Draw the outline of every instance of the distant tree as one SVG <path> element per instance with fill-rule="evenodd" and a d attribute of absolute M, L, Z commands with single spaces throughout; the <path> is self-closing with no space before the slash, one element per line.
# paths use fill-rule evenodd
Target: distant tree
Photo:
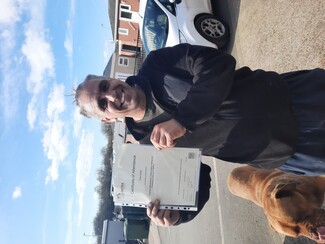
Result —
<path fill-rule="evenodd" d="M 101 152 L 103 157 L 102 162 L 101 168 L 97 170 L 97 179 L 99 184 L 95 187 L 95 191 L 99 197 L 99 202 L 98 211 L 93 221 L 94 232 L 97 237 L 97 243 L 100 244 L 101 242 L 101 238 L 103 226 L 103 221 L 107 219 L 112 220 L 114 216 L 113 213 L 114 209 L 114 205 L 112 196 L 110 195 L 110 191 L 112 174 L 113 146 L 113 132 L 114 126 L 109 123 L 103 123 L 101 129 L 102 133 L 106 136 L 107 140 L 107 145 L 102 148 Z"/>

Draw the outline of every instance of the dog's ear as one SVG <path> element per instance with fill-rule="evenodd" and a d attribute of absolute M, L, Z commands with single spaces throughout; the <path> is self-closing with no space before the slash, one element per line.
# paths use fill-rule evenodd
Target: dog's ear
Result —
<path fill-rule="evenodd" d="M 281 183 L 277 184 L 272 193 L 272 195 L 275 199 L 279 199 L 285 197 L 291 196 L 293 191 L 296 189 L 297 183 L 295 182 L 291 182 L 293 183 Z"/>
<path fill-rule="evenodd" d="M 274 227 L 269 220 L 269 227 L 277 233 L 279 233 L 275 227 L 274 229 Z"/>

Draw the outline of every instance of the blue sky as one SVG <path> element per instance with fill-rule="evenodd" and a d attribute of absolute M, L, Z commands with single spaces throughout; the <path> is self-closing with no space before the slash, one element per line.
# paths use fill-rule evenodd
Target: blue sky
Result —
<path fill-rule="evenodd" d="M 93 231 L 92 221 L 97 211 L 98 201 L 94 188 L 98 183 L 96 179 L 96 171 L 101 163 L 101 149 L 106 144 L 105 139 L 100 132 L 99 122 L 86 119 L 79 115 L 73 103 L 72 90 L 89 73 L 101 75 L 112 52 L 112 36 L 108 18 L 108 0 L 91 1 L 87 0 L 57 0 L 53 1 L 33 0 L 0 0 L 0 7 L 0 153 L 1 157 L 0 170 L 0 243 L 5 244 L 28 243 L 35 244 L 42 243 L 46 244 L 95 243 L 95 238 L 82 236 L 84 233 L 89 234 Z"/>

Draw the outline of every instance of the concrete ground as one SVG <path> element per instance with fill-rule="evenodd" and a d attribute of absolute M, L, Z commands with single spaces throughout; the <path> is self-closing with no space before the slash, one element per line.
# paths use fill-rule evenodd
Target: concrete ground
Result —
<path fill-rule="evenodd" d="M 231 19 L 231 26 L 236 27 L 232 54 L 237 57 L 239 66 L 248 66 L 255 69 L 260 68 L 267 70 L 275 70 L 279 72 L 286 72 L 301 69 L 311 69 L 317 67 L 325 68 L 325 0 L 319 0 L 241 0 L 240 5 L 239 14 L 237 20 Z M 228 3 L 233 4 L 238 4 L 236 0 L 229 0 Z"/>
<path fill-rule="evenodd" d="M 248 66 L 254 69 L 261 68 L 267 70 L 274 70 L 280 72 L 286 72 L 301 69 L 311 69 L 317 67 L 325 68 L 325 0 L 213 0 L 213 6 L 216 13 L 229 24 L 232 33 L 231 40 L 225 50 L 237 58 L 237 67 Z M 152 224 L 150 229 L 149 242 L 151 244 L 265 244 L 311 243 L 307 239 L 295 240 L 276 234 L 269 228 L 262 209 L 249 202 L 234 196 L 230 194 L 226 186 L 226 178 L 232 168 L 236 167 L 236 164 L 231 164 L 209 158 L 204 159 L 212 168 L 211 175 L 212 179 L 211 198 L 197 218 L 189 223 L 169 228 L 158 228 Z"/>
<path fill-rule="evenodd" d="M 209 164 L 212 170 L 211 175 L 212 180 L 211 185 L 210 198 L 204 208 L 194 220 L 188 223 L 176 227 L 164 228 L 157 228 L 153 223 L 150 227 L 149 244 L 210 244 L 214 243 L 233 244 L 265 244 L 275 244 L 284 242 L 282 237 L 274 233 L 268 226 L 264 215 L 262 209 L 256 206 L 252 203 L 232 195 L 228 190 L 226 183 L 227 176 L 232 169 L 238 166 L 237 164 L 232 164 L 205 157 L 203 162 Z"/>

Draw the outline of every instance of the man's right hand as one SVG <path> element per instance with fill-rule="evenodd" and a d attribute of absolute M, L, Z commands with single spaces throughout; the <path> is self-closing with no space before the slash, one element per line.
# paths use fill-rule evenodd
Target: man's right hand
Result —
<path fill-rule="evenodd" d="M 150 139 L 153 145 L 159 150 L 163 148 L 174 147 L 176 144 L 174 140 L 178 138 L 183 136 L 186 132 L 186 129 L 177 121 L 173 119 L 170 120 L 156 125 L 155 125 L 151 135 Z"/>

